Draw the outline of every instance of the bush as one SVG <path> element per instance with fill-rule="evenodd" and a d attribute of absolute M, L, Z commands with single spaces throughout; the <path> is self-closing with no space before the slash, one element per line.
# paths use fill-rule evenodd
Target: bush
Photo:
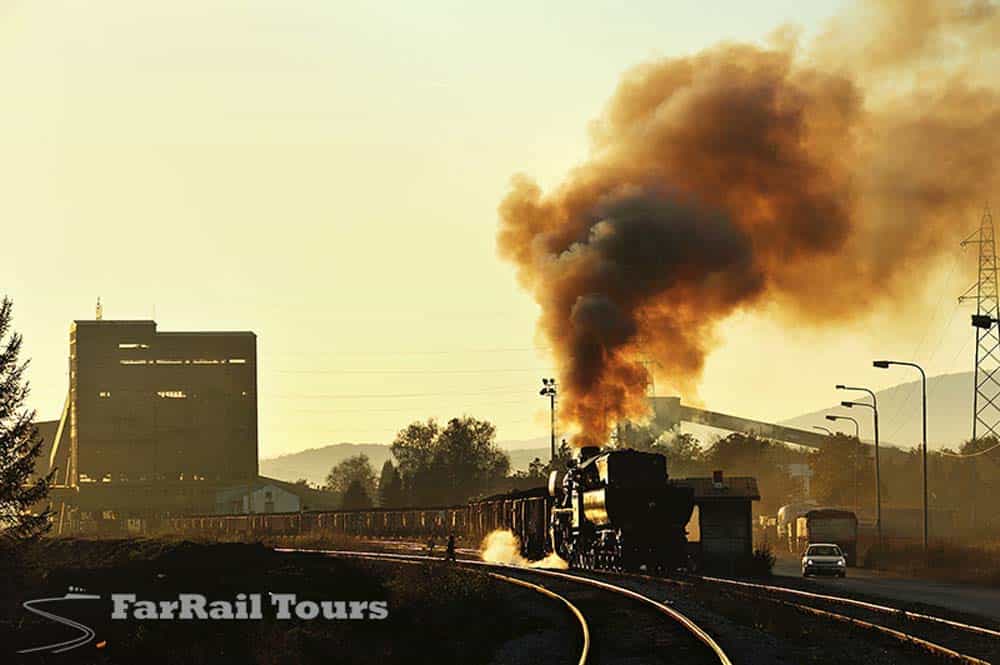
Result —
<path fill-rule="evenodd" d="M 751 555 L 738 561 L 735 570 L 736 574 L 744 577 L 763 578 L 767 578 L 771 577 L 775 561 L 775 557 L 769 546 L 765 545 L 755 549 Z"/>

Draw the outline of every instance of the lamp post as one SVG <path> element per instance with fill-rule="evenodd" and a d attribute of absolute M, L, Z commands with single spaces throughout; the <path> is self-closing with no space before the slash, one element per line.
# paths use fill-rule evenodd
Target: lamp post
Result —
<path fill-rule="evenodd" d="M 539 393 L 540 395 L 549 397 L 550 401 L 550 419 L 551 431 L 550 454 L 550 464 L 554 464 L 556 454 L 555 441 L 556 438 L 554 413 L 555 409 L 555 399 L 557 392 L 555 378 L 543 378 L 542 381 L 543 386 Z"/>
<path fill-rule="evenodd" d="M 891 365 L 905 366 L 915 368 L 920 372 L 922 381 L 922 449 L 923 495 L 923 547 L 925 554 L 928 547 L 928 499 L 927 476 L 927 394 L 926 373 L 918 364 L 909 362 L 885 360 L 875 360 L 872 365 L 877 368 L 887 369 Z"/>
<path fill-rule="evenodd" d="M 854 490 L 854 505 L 855 513 L 859 511 L 858 487 L 857 472 L 856 447 L 855 454 L 851 456 L 852 466 Z M 826 419 L 830 421 L 844 420 L 852 422 L 855 427 L 856 446 L 860 446 L 860 424 L 855 418 L 847 416 L 827 415 Z"/>
<path fill-rule="evenodd" d="M 850 401 L 845 401 L 840 404 L 850 409 L 854 406 L 860 406 L 871 408 L 873 412 L 874 426 L 875 464 L 876 504 L 876 527 L 878 543 L 882 545 L 881 499 L 880 470 L 879 427 L 877 400 L 875 393 L 869 389 L 861 387 L 854 387 L 838 384 L 835 389 L 842 390 L 848 390 L 865 392 L 871 396 L 872 404 Z"/>

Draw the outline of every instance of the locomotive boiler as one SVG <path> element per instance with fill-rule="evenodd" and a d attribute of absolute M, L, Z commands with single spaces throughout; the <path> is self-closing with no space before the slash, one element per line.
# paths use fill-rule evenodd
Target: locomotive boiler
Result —
<path fill-rule="evenodd" d="M 550 537 L 553 550 L 574 568 L 617 570 L 672 570 L 686 564 L 686 525 L 693 511 L 693 490 L 673 484 L 668 478 L 664 455 L 628 450 L 610 450 L 602 452 L 597 448 L 583 448 L 578 459 L 571 461 L 565 473 L 553 471 L 549 479 L 549 491 L 554 499 L 550 517 Z"/>

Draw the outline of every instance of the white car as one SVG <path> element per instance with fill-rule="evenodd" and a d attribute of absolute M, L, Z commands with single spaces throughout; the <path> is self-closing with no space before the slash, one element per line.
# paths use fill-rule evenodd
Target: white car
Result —
<path fill-rule="evenodd" d="M 801 560 L 802 573 L 803 577 L 822 574 L 835 575 L 842 578 L 846 576 L 846 559 L 843 552 L 838 545 L 829 543 L 809 544 Z"/>

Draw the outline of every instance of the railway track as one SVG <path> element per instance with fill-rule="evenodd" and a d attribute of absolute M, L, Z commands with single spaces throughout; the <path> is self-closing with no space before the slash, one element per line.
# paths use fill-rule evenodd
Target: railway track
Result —
<path fill-rule="evenodd" d="M 714 587 L 755 602 L 766 602 L 785 606 L 810 615 L 872 632 L 951 662 L 973 665 L 1000 665 L 1000 630 L 906 609 L 836 595 L 812 592 L 794 588 L 712 576 L 693 576 L 677 579 L 630 573 L 597 573 L 604 579 L 596 579 L 586 574 L 531 569 L 534 573 L 554 576 L 565 575 L 577 582 L 601 584 L 609 577 L 621 580 L 629 579 L 648 583 L 693 588 Z M 612 584 L 622 591 L 632 591 L 648 599 L 655 591 L 643 593 Z M 412 554 L 393 555 L 425 560 L 438 558 Z M 480 561 L 465 560 L 465 564 L 490 565 Z M 509 566 L 501 566 L 508 570 L 530 570 Z"/>
<path fill-rule="evenodd" d="M 881 633 L 953 661 L 975 665 L 987 665 L 1000 662 L 1000 631 L 985 627 L 894 607 L 850 598 L 784 587 L 716 577 L 702 576 L 697 578 L 701 582 L 728 588 L 749 597 L 780 603 L 813 614 Z"/>
<path fill-rule="evenodd" d="M 732 665 L 730 658 L 710 635 L 687 616 L 650 596 L 603 580 L 555 570 L 526 568 L 469 560 L 459 560 L 460 565 L 487 569 L 489 574 L 509 582 L 526 584 L 537 591 L 558 599 L 576 614 L 585 634 L 585 650 L 579 662 L 604 665 L 616 663 L 684 663 L 688 665 Z M 325 555 L 405 563 L 440 562 L 442 558 L 424 555 L 346 550 L 321 550 Z M 316 550 L 278 549 L 278 551 L 299 552 Z"/>
<path fill-rule="evenodd" d="M 711 576 L 691 576 L 685 579 L 675 579 L 631 573 L 601 572 L 602 575 L 689 588 L 701 584 L 725 588 L 747 599 L 779 604 L 819 617 L 839 622 L 877 633 L 953 662 L 971 665 L 1000 665 L 1000 630 L 904 609 L 840 596 L 812 592 L 786 587 Z"/>

